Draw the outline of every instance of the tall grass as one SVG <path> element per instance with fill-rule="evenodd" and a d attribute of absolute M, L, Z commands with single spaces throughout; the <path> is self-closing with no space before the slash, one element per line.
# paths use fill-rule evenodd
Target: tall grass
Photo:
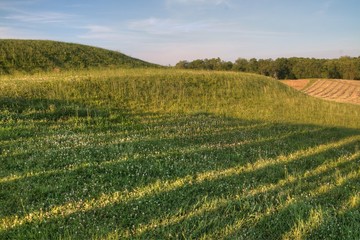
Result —
<path fill-rule="evenodd" d="M 360 220 L 359 208 L 360 146 L 359 106 L 321 101 L 290 89 L 274 80 L 256 75 L 235 73 L 145 69 L 141 70 L 113 70 L 73 72 L 30 76 L 1 77 L 0 89 L 0 239 L 265 239 L 358 239 L 360 235 L 358 224 Z"/>
<path fill-rule="evenodd" d="M 46 99 L 50 101 L 56 100 L 81 103 L 89 108 L 94 107 L 109 108 L 120 108 L 131 111 L 188 113 L 205 112 L 246 119 L 280 122 L 317 124 L 329 126 L 359 127 L 360 113 L 359 106 L 328 102 L 313 98 L 289 88 L 272 79 L 252 74 L 216 72 L 148 69 L 149 70 L 115 70 L 79 72 L 75 74 L 65 74 L 34 76 L 29 79 L 19 77 L 17 82 L 13 80 L 8 81 L 3 80 L 1 88 L 3 98 L 14 99 Z"/>

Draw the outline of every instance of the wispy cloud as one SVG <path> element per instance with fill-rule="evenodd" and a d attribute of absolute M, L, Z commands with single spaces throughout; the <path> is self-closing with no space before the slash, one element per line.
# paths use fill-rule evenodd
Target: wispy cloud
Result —
<path fill-rule="evenodd" d="M 221 36 L 227 36 L 227 38 L 236 37 L 252 36 L 255 37 L 279 37 L 299 35 L 297 33 L 284 31 L 284 32 L 275 31 L 257 30 L 255 29 L 249 30 L 237 22 L 231 22 L 211 20 L 195 21 L 182 21 L 173 19 L 146 18 L 148 19 L 136 20 L 128 22 L 128 29 L 140 32 L 145 32 L 149 34 L 160 35 L 171 35 L 178 36 L 184 34 L 190 33 L 195 34 L 202 34 L 204 37 L 209 36 L 209 41 L 210 39 L 224 38 Z"/>
<path fill-rule="evenodd" d="M 9 12 L 15 12 L 20 11 L 25 7 L 33 5 L 40 2 L 40 0 L 1 0 L 0 5 L 0 10 L 1 10 Z"/>
<path fill-rule="evenodd" d="M 322 4 L 320 8 L 321 9 L 318 9 L 315 13 L 316 15 L 320 15 L 321 16 L 327 14 L 327 13 L 333 4 L 333 0 L 328 0 L 323 3 Z"/>
<path fill-rule="evenodd" d="M 170 5 L 173 4 L 184 4 L 188 5 L 209 4 L 214 5 L 229 4 L 229 0 L 166 0 L 166 3 Z"/>
<path fill-rule="evenodd" d="M 31 32 L 26 30 L 17 28 L 0 26 L 0 38 L 17 39 L 41 39 L 45 37 L 42 34 L 38 33 Z"/>
<path fill-rule="evenodd" d="M 184 22 L 172 19 L 146 18 L 148 19 L 135 20 L 127 23 L 128 29 L 138 31 L 146 32 L 152 34 L 167 34 L 167 35 L 171 34 L 188 33 L 194 32 L 203 31 L 209 27 L 208 23 L 199 21 L 197 22 Z"/>
<path fill-rule="evenodd" d="M 15 5 L 24 4 L 28 3 L 25 1 L 21 1 L 13 0 L 14 1 L 8 0 L 2 0 L 0 3 L 0 9 L 5 8 L 11 7 Z"/>
<path fill-rule="evenodd" d="M 8 15 L 4 17 L 5 19 L 12 20 L 29 23 L 29 22 L 36 23 L 61 23 L 66 22 L 73 18 L 74 16 L 69 14 L 58 12 L 31 12 L 33 13 L 22 11 L 16 11 L 18 12 L 14 13 Z"/>
<path fill-rule="evenodd" d="M 34 5 L 36 5 L 42 2 L 39 0 L 16 0 L 12 1 L 6 0 L 1 0 L 0 5 L 0 10 L 5 11 L 0 18 L 8 20 L 13 22 L 36 23 L 61 23 L 66 22 L 70 20 L 76 16 L 70 14 L 58 11 L 33 11 L 28 9 L 32 9 Z"/>
<path fill-rule="evenodd" d="M 86 32 L 77 36 L 77 37 L 81 39 L 104 40 L 116 41 L 121 39 L 121 35 L 114 29 L 108 26 L 98 25 L 85 25 L 87 26 L 80 27 L 78 28 L 86 30 Z"/>
<path fill-rule="evenodd" d="M 97 25 L 88 25 L 84 27 L 83 28 L 88 30 L 90 34 L 91 33 L 113 33 L 114 31 L 111 27 L 107 26 Z"/>
<path fill-rule="evenodd" d="M 7 27 L 1 27 L 0 25 L 0 36 L 3 38 L 10 38 L 14 36 L 11 32 L 11 29 Z"/>

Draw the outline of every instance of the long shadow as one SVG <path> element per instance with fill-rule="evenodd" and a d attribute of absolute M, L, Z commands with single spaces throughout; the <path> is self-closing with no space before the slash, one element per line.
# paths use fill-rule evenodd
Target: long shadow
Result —
<path fill-rule="evenodd" d="M 40 171 L 40 173 L 9 181 L 0 182 L 0 185 L 5 192 L 12 192 L 13 198 L 18 199 L 8 204 L 4 203 L 6 215 L 13 213 L 19 208 L 21 203 L 27 205 L 32 205 L 32 211 L 42 208 L 46 209 L 50 206 L 66 202 L 70 196 L 75 201 L 94 198 L 100 192 L 107 193 L 115 191 L 129 191 L 159 181 L 169 181 L 189 175 L 195 176 L 207 171 L 214 170 L 220 171 L 228 168 L 242 166 L 254 162 L 260 157 L 259 153 L 268 158 L 315 146 L 311 141 L 305 143 L 301 140 L 306 136 L 310 139 L 310 135 L 302 132 L 283 137 L 280 143 L 294 143 L 297 147 L 290 145 L 286 148 L 281 144 L 281 148 L 273 149 L 274 142 L 279 141 L 280 137 L 253 143 L 252 141 L 233 147 L 228 142 L 221 140 L 225 146 L 217 149 L 211 146 L 215 138 L 211 135 L 203 138 L 207 141 L 199 141 L 201 146 L 205 143 L 210 144 L 209 148 L 197 150 L 196 142 L 175 139 L 146 141 L 132 145 L 130 157 L 140 152 L 144 155 L 136 159 L 128 159 L 127 150 L 129 146 L 125 145 L 117 146 L 110 145 L 99 148 L 76 148 L 67 153 L 67 157 L 71 159 L 87 159 L 83 162 L 92 164 L 72 170 L 66 168 L 74 162 L 64 162 L 57 156 L 63 156 L 66 151 L 56 152 L 48 157 L 56 161 L 46 162 L 48 171 Z M 150 155 L 150 153 L 160 151 L 164 145 L 175 147 L 178 151 L 163 155 Z M 222 139 L 233 139 L 237 142 L 234 134 L 225 132 L 223 135 L 215 134 Z M 183 149 L 177 149 L 185 145 L 194 147 L 187 153 L 183 153 Z M 260 131 L 269 131 L 269 128 L 261 128 Z M 319 132 L 317 130 L 311 134 L 318 136 Z M 323 131 L 322 137 L 330 133 Z M 78 193 L 69 196 L 67 192 Z M 318 141 L 317 144 L 328 143 Z M 244 141 L 240 134 L 240 141 Z M 93 156 L 90 160 L 86 156 Z M 37 161 L 37 156 L 32 160 Z M 58 185 L 57 189 L 52 187 Z M 106 160 L 105 165 L 101 164 Z M 47 178 L 46 182 L 41 181 Z M 36 165 L 32 168 L 36 170 Z M 28 165 L 32 163 L 28 161 Z"/>
<path fill-rule="evenodd" d="M 350 174 L 354 169 L 359 158 L 348 162 L 335 166 L 337 167 L 313 176 L 303 178 L 299 181 L 293 184 L 282 186 L 281 190 L 286 192 L 287 196 L 294 200 L 282 207 L 267 215 L 251 226 L 244 226 L 236 232 L 229 236 L 229 239 L 239 236 L 248 236 L 249 239 L 279 239 L 292 230 L 300 221 L 305 222 L 309 217 L 311 210 L 319 208 L 324 211 L 328 211 L 332 212 L 340 207 L 340 203 L 358 191 L 358 177 L 340 185 L 336 185 L 334 178 L 335 171 L 339 171 L 344 175 Z M 309 237 L 309 239 L 329 239 L 331 235 L 329 228 L 327 231 L 323 231 L 321 235 L 313 236 L 305 234 L 301 237 Z M 341 234 L 338 232 L 333 234 L 334 238 L 340 239 Z M 324 219 L 325 223 L 329 221 L 329 216 L 325 214 Z M 324 193 L 318 191 L 323 187 L 325 188 Z M 351 190 L 344 188 L 344 185 L 352 188 Z M 338 225 L 336 231 L 343 227 Z M 323 226 L 319 228 L 325 230 Z M 351 224 L 355 222 L 347 222 Z M 310 229 L 312 232 L 314 229 Z"/>
<path fill-rule="evenodd" d="M 36 170 L 36 166 L 32 166 L 29 160 L 33 156 L 37 154 L 41 155 L 43 150 L 41 146 L 33 144 L 43 142 L 48 138 L 62 134 L 74 133 L 84 133 L 105 131 L 111 128 L 108 124 L 102 124 L 108 122 L 109 114 L 110 109 L 87 105 L 74 101 L 67 101 L 48 99 L 4 98 L 0 98 L 0 120 L 1 124 L 0 131 L 0 163 L 3 167 L 0 170 L 0 176 L 6 176 L 6 170 L 16 170 L 12 174 Z M 117 121 L 119 125 L 124 126 L 133 122 L 126 109 L 116 109 L 117 114 L 115 118 L 113 116 L 112 121 Z M 50 148 L 56 148 L 56 146 L 50 146 Z"/>
<path fill-rule="evenodd" d="M 324 236 L 328 239 L 360 239 L 360 234 L 359 221 L 360 223 L 359 205 L 355 208 L 351 208 L 346 211 L 332 213 L 334 212 L 327 213 L 328 217 L 330 215 L 319 227 L 311 230 L 306 236 L 306 237 L 310 238 L 314 236 Z M 360 179 L 356 179 L 358 185 Z"/>
<path fill-rule="evenodd" d="M 302 234 L 302 238 L 314 239 L 357 239 L 358 236 L 356 232 L 358 228 L 358 220 L 360 216 L 357 211 L 352 211 L 351 218 L 339 217 L 337 211 L 340 203 L 348 198 L 350 195 L 359 190 L 360 189 L 355 190 L 356 187 L 359 181 L 359 177 L 354 179 L 332 189 L 323 194 L 321 194 L 301 200 L 291 204 L 277 212 L 263 218 L 252 227 L 247 228 L 248 236 L 252 235 L 254 239 L 278 239 L 293 229 L 300 221 L 304 222 L 309 218 L 312 209 L 321 208 L 323 215 L 323 222 L 320 222 L 318 227 L 312 228 Z M 350 173 L 355 164 L 348 164 L 347 169 L 344 173 Z M 350 191 L 343 187 L 347 184 L 355 189 Z M 346 225 L 352 225 L 353 227 L 346 230 Z M 286 223 L 279 221 L 279 219 L 287 219 Z M 276 228 L 276 232 L 272 230 Z M 236 237 L 235 233 L 232 237 Z M 347 238 L 343 237 L 348 236 Z"/>
<path fill-rule="evenodd" d="M 359 175 L 356 175 L 333 188 L 329 191 L 318 195 L 311 200 L 318 205 L 323 206 L 324 217 L 323 221 L 314 228 L 308 229 L 310 230 L 303 235 L 310 239 L 318 238 L 337 239 L 359 239 L 360 235 L 360 230 L 359 226 L 360 218 L 360 211 L 359 200 L 355 203 L 353 207 L 349 206 L 351 204 L 347 200 L 351 197 L 359 194 L 360 190 L 359 184 L 360 180 Z M 354 173 L 354 170 L 359 172 L 359 168 L 357 165 L 357 169 L 352 166 L 351 172 Z M 336 198 L 336 202 L 331 204 Z M 359 162 L 360 158 L 356 161 Z"/>
<path fill-rule="evenodd" d="M 302 178 L 293 183 L 289 183 L 245 197 L 240 196 L 245 195 L 244 188 L 240 190 L 235 187 L 238 183 L 241 187 L 251 185 L 252 190 L 267 184 L 272 183 L 273 179 L 284 179 L 284 173 L 283 168 L 285 164 L 278 164 L 252 172 L 215 181 L 215 186 L 221 186 L 221 191 L 224 191 L 224 186 L 229 187 L 232 183 L 231 190 L 223 192 L 223 195 L 218 194 L 217 197 L 224 196 L 231 196 L 232 189 L 239 197 L 234 200 L 230 200 L 225 204 L 220 205 L 216 210 L 210 210 L 205 213 L 202 213 L 173 224 L 166 225 L 167 232 L 178 232 L 185 231 L 188 235 L 196 238 L 200 238 L 202 234 L 211 232 L 228 227 L 229 223 L 233 222 L 242 218 L 247 218 L 251 219 L 252 215 L 258 213 L 266 214 L 267 209 L 271 206 L 275 208 L 285 201 L 288 195 L 298 198 L 302 198 L 302 194 L 308 193 L 312 190 L 318 188 L 318 184 L 322 182 L 325 184 L 329 181 L 328 177 L 332 175 L 335 170 L 334 168 L 316 175 Z M 281 210 L 264 218 L 254 226 L 250 225 L 245 226 L 239 234 L 234 233 L 231 238 L 264 239 L 278 239 L 293 226 L 299 216 L 294 215 L 289 213 L 288 209 L 297 208 L 300 203 L 297 203 Z M 334 161 L 327 158 L 320 160 L 319 156 L 331 155 L 338 149 L 333 149 L 321 154 L 313 155 L 309 157 L 297 159 L 290 164 L 286 164 L 288 168 L 306 164 L 308 166 L 298 174 L 303 174 L 307 171 L 316 167 L 316 165 L 325 164 L 326 161 Z M 337 169 L 346 174 L 353 170 L 353 166 L 356 159 L 350 162 L 337 165 Z M 154 236 L 161 233 L 164 229 L 156 228 L 152 228 L 139 236 L 145 237 Z M 209 226 L 197 226 L 198 223 L 208 219 L 219 219 L 216 223 L 209 222 Z M 313 159 L 319 159 L 310 166 L 305 163 Z M 351 144 L 345 147 L 352 150 L 355 145 Z M 337 196 L 332 192 L 328 193 L 329 197 Z M 286 224 L 279 219 L 286 219 Z M 304 181 L 310 183 L 315 184 L 304 184 Z M 307 205 L 308 210 L 312 209 Z M 197 229 L 198 233 L 193 232 Z M 274 177 L 274 173 L 278 175 Z M 325 204 L 328 200 L 321 204 Z M 311 203 L 312 199 L 308 200 Z M 213 193 L 210 188 L 210 192 Z"/>
<path fill-rule="evenodd" d="M 129 160 L 107 164 L 106 168 L 110 170 L 116 170 L 117 175 L 121 175 L 118 177 L 132 176 L 131 172 L 137 171 L 141 171 L 147 179 L 141 179 L 148 183 L 153 177 L 153 180 L 174 178 L 186 175 L 193 171 L 194 165 L 197 164 L 197 168 L 194 169 L 198 172 L 204 171 L 208 169 L 212 169 L 216 163 L 218 170 L 222 165 L 227 168 L 229 164 L 239 164 L 239 158 L 237 152 L 242 152 L 242 157 L 249 158 L 253 158 L 258 156 L 251 156 L 252 152 L 241 151 L 250 147 L 257 149 L 263 144 L 270 144 L 272 140 L 256 143 L 244 144 L 237 148 L 233 151 L 230 147 L 221 148 L 217 151 L 213 151 L 211 147 L 200 151 L 196 149 L 196 144 L 191 142 L 179 141 L 176 139 L 172 139 L 165 141 L 148 141 L 140 142 L 136 144 L 132 143 L 132 152 L 142 152 L 143 156 L 135 160 Z M 22 180 L 26 183 L 25 185 L 31 186 L 33 181 L 37 185 L 41 178 L 45 177 L 51 181 L 51 177 L 57 179 L 62 176 L 64 172 L 76 176 L 80 176 L 79 171 L 84 172 L 88 171 L 93 172 L 94 168 L 100 170 L 105 167 L 101 166 L 102 159 L 109 160 L 114 156 L 123 157 L 123 151 L 126 153 L 129 146 L 125 144 L 118 146 L 106 146 L 94 149 L 91 147 L 70 149 L 72 151 L 65 151 L 56 152 L 48 157 L 55 160 L 46 164 L 52 164 L 45 167 L 51 171 L 40 175 L 41 176 L 26 177 Z M 65 166 L 73 164 L 73 162 L 55 161 L 66 153 L 72 159 L 77 159 L 78 156 L 85 157 L 88 155 L 92 156 L 91 161 L 85 161 L 93 164 L 88 168 L 81 169 L 73 172 L 69 171 L 63 171 Z M 152 152 L 161 151 L 162 146 L 166 145 L 184 147 L 184 142 L 186 146 L 195 146 L 191 151 L 187 153 L 175 152 L 171 154 L 156 156 L 148 156 Z M 2 163 L 7 167 L 12 168 L 19 168 L 19 166 L 10 165 L 12 160 L 18 159 L 27 160 L 25 167 L 29 168 L 31 154 L 25 154 L 22 156 L 15 156 L 11 158 L 7 157 Z M 23 186 L 22 181 L 15 180 L 10 184 L 13 186 Z M 135 184 L 139 181 L 138 176 L 133 176 L 135 179 L 126 179 Z M 212 156 L 209 160 L 205 162 L 200 159 L 204 156 Z M 149 172 L 155 164 L 159 165 L 155 168 L 153 173 Z M 31 158 L 36 163 L 37 159 L 41 157 L 42 152 L 38 157 Z M 220 157 L 227 158 L 220 162 L 218 160 Z M 55 170 L 61 171 L 61 174 L 57 174 Z M 248 160 L 241 159 L 246 164 Z M 31 169 L 36 169 L 36 164 Z M 210 144 L 214 144 L 211 140 Z M 227 137 L 227 134 L 222 135 Z"/>
<path fill-rule="evenodd" d="M 308 145 L 313 138 L 315 142 L 319 144 L 316 132 L 322 128 L 316 128 L 304 127 L 299 133 L 299 129 L 295 127 L 291 128 L 278 125 L 262 125 L 258 126 L 256 125 L 251 125 L 248 129 L 242 126 L 234 129 L 224 131 L 217 131 L 214 133 L 208 132 L 200 134 L 187 134 L 190 136 L 177 136 L 175 132 L 170 138 L 157 137 L 151 137 L 151 140 L 147 140 L 149 136 L 158 132 L 149 131 L 147 127 L 145 132 L 141 129 L 129 131 L 122 129 L 127 133 L 123 135 L 121 131 L 119 135 L 113 135 L 113 137 L 126 137 L 134 135 L 137 136 L 130 144 L 134 152 L 138 151 L 144 154 L 151 153 L 155 151 L 167 151 L 171 148 L 178 149 L 181 147 L 185 148 L 186 147 L 191 146 L 195 148 L 203 144 L 210 146 L 215 144 L 220 146 L 228 144 L 241 144 L 242 141 L 254 141 L 260 138 L 272 137 L 282 139 L 284 134 L 292 133 L 296 134 L 298 133 L 306 135 L 307 142 L 304 146 Z M 285 147 L 292 149 L 293 146 L 282 143 L 277 139 L 274 139 L 274 144 L 280 143 Z M 127 143 L 122 143 L 114 147 L 127 148 Z M 38 152 L 38 149 L 33 149 L 33 151 L 28 151 L 29 154 Z M 47 136 L 55 135 L 59 132 L 53 132 Z M 334 131 L 329 129 L 329 134 L 334 134 Z M 227 148 L 236 150 L 236 148 L 231 146 Z M 51 170 L 54 170 L 55 166 L 51 165 Z M 88 130 L 95 131 L 90 126 Z M 76 150 L 82 151 L 82 148 L 77 148 Z M 118 131 L 113 129 L 112 133 Z M 257 151 L 257 149 L 252 149 L 252 151 Z M 296 144 L 300 146 L 301 142 Z M 243 153 L 244 155 L 252 153 Z M 182 126 L 179 131 L 183 130 Z M 19 140 L 23 140 L 21 136 Z M 28 161 L 27 165 L 31 164 Z M 94 147 L 93 145 L 88 148 Z M 272 151 L 268 151 L 269 154 Z"/>
<path fill-rule="evenodd" d="M 152 131 L 141 134 L 141 130 L 129 131 L 125 134 L 121 133 L 119 134 L 112 132 L 111 135 L 114 138 L 126 138 L 136 134 L 137 137 L 127 142 L 121 142 L 114 144 L 112 138 L 110 143 L 99 146 L 95 144 L 88 146 L 75 146 L 65 149 L 61 149 L 57 151 L 49 151 L 52 153 L 47 157 L 54 159 L 53 164 L 47 167 L 40 165 L 39 158 L 44 155 L 44 152 L 39 152 L 39 149 L 32 149 L 22 154 L 18 154 L 14 156 L 10 155 L 5 157 L 0 156 L 3 161 L 8 160 L 3 163 L 10 162 L 16 158 L 26 160 L 26 165 L 12 166 L 13 168 L 17 168 L 19 174 L 26 174 L 26 170 L 40 168 L 43 170 L 51 170 L 62 169 L 68 165 L 75 163 L 73 162 L 55 162 L 61 155 L 72 155 L 73 159 L 78 156 L 83 157 L 80 153 L 84 152 L 92 156 L 92 160 L 84 160 L 90 162 L 99 162 L 99 153 L 108 153 L 112 149 L 116 149 L 125 153 L 141 153 L 141 155 L 154 155 L 154 153 L 163 153 L 172 157 L 186 156 L 190 154 L 180 153 L 185 148 L 191 155 L 195 152 L 212 152 L 212 148 L 228 149 L 236 151 L 236 148 L 229 146 L 225 146 L 234 143 L 244 145 L 257 140 L 262 132 L 274 132 L 273 127 L 269 126 L 263 127 L 255 127 L 253 128 L 236 130 L 217 132 L 213 134 L 209 133 L 202 134 L 198 134 L 194 136 L 172 136 L 168 138 L 156 138 L 152 137 Z M 66 143 L 67 139 L 76 138 L 75 134 L 63 131 L 60 139 L 55 139 L 54 142 L 62 144 Z M 34 141 L 44 141 L 45 137 L 52 137 L 50 133 L 48 136 L 41 136 Z M 22 137 L 18 137 L 25 145 L 29 145 L 29 142 L 23 141 Z M 108 154 L 101 159 L 111 159 L 111 155 Z M 207 150 L 201 151 L 196 150 L 202 146 Z M 37 153 L 38 157 L 34 157 L 32 161 L 28 157 L 32 155 L 36 156 Z M 105 143 L 110 141 L 110 139 L 102 139 Z M 96 139 L 89 138 L 88 141 L 95 141 Z M 49 144 L 54 144 L 50 139 Z M 167 154 L 169 151 L 175 153 Z M 262 138 L 267 137 L 263 134 Z M 269 142 L 265 140 L 263 143 Z M 53 134 L 57 137 L 56 133 Z M 239 146 L 243 148 L 245 146 Z"/>
<path fill-rule="evenodd" d="M 262 168 L 227 176 L 220 176 L 212 180 L 198 181 L 198 176 L 213 171 L 221 171 L 233 168 L 250 166 L 263 159 L 274 159 L 318 146 L 330 144 L 360 134 L 360 130 L 321 127 L 306 125 L 273 124 L 214 116 L 210 114 L 182 115 L 136 114 L 126 114 L 122 112 L 116 117 L 110 117 L 108 110 L 73 102 L 67 112 L 68 102 L 39 99 L 29 105 L 17 99 L 13 100 L 2 100 L 4 108 L 14 109 L 14 116 L 20 121 L 33 121 L 35 127 L 26 129 L 19 135 L 4 131 L 0 135 L 1 144 L 0 160 L 1 168 L 0 177 L 15 173 L 21 177 L 0 181 L 0 216 L 5 218 L 17 215 L 20 219 L 33 212 L 51 210 L 53 207 L 71 202 L 83 202 L 117 192 L 132 192 L 158 182 L 169 182 L 191 176 L 193 180 L 169 191 L 157 192 L 124 202 L 114 202 L 98 208 L 82 211 L 57 216 L 44 221 L 36 220 L 5 230 L 0 234 L 7 238 L 11 238 L 20 234 L 42 238 L 51 238 L 58 236 L 91 237 L 95 235 L 104 236 L 118 229 L 128 232 L 129 236 L 144 238 L 160 236 L 168 230 L 176 232 L 182 229 L 190 236 L 198 237 L 207 232 L 225 227 L 226 221 L 219 220 L 214 223 L 204 220 L 207 225 L 191 235 L 197 222 L 207 216 L 206 214 L 188 218 L 179 223 L 139 234 L 135 231 L 141 225 L 147 225 L 158 218 L 165 218 L 190 212 L 205 199 L 214 200 L 239 194 L 244 194 L 245 190 L 253 189 L 265 184 L 276 184 L 290 174 L 301 174 L 314 168 L 327 161 L 353 151 L 359 143 L 351 143 L 289 162 L 269 164 Z M 51 127 L 60 123 L 66 125 L 68 130 L 75 133 L 64 136 L 63 141 L 70 141 L 68 148 L 54 146 L 52 150 L 35 149 L 13 154 L 5 154 L 3 149 L 11 147 L 12 141 L 19 141 L 21 146 L 26 145 L 32 134 L 45 127 L 36 141 L 42 141 L 62 132 Z M 286 215 L 289 211 L 284 210 L 265 218 L 254 226 L 248 226 L 248 231 L 262 231 L 264 238 L 268 233 L 261 228 L 272 221 L 276 223 L 278 218 Z M 275 200 L 282 201 L 284 197 L 280 188 L 243 199 L 257 205 L 271 196 L 281 195 Z M 82 133 L 86 137 L 92 132 L 105 134 L 103 139 L 89 138 L 89 144 L 77 146 L 71 143 L 72 137 Z M 79 119 L 83 127 L 78 128 L 75 122 L 66 122 L 74 118 Z M 306 192 L 312 189 L 311 185 L 298 189 L 297 191 Z M 122 142 L 115 138 L 131 137 L 129 142 Z M 240 215 L 245 217 L 254 210 L 249 209 Z M 289 230 L 290 226 L 279 231 L 279 236 Z M 30 105 L 35 107 L 35 114 L 26 108 Z M 221 215 L 223 210 L 215 210 L 214 215 Z M 285 189 L 292 189 L 294 185 L 285 185 Z M 237 219 L 236 215 L 229 218 L 233 221 Z M 98 117 L 104 122 L 94 122 Z M 105 136 L 113 133 L 111 138 Z M 309 178 L 310 182 L 317 178 Z M 290 223 L 296 222 L 294 217 Z M 77 227 L 79 232 L 75 233 Z"/>
<path fill-rule="evenodd" d="M 80 118 L 85 117 L 92 117 L 97 116 L 108 117 L 108 113 L 100 108 L 96 108 L 93 106 L 86 105 L 76 101 L 71 100 L 67 101 L 53 99 L 17 98 L 0 98 L 0 110 L 8 110 L 7 114 L 12 115 L 17 118 L 13 120 L 46 120 L 51 122 L 69 118 L 76 116 Z M 5 114 L 2 116 L 5 117 Z"/>
<path fill-rule="evenodd" d="M 179 188 L 169 192 L 157 193 L 124 203 L 117 203 L 97 209 L 72 214 L 63 218 L 52 219 L 46 223 L 40 222 L 30 223 L 8 231 L 9 235 L 13 231 L 23 231 L 28 232 L 35 227 L 49 231 L 48 226 L 59 226 L 63 225 L 70 226 L 76 225 L 87 234 L 95 234 L 95 226 L 86 220 L 100 217 L 101 223 L 96 221 L 96 226 L 102 229 L 97 234 L 106 234 L 119 228 L 132 234 L 136 234 L 136 230 L 133 226 L 148 224 L 153 218 L 152 216 L 164 217 L 171 216 L 175 216 L 181 211 L 191 211 L 202 198 L 214 199 L 226 196 L 230 196 L 243 193 L 243 186 L 249 185 L 252 189 L 268 183 L 275 183 L 286 176 L 283 170 L 285 165 L 290 169 L 298 167 L 300 165 L 307 166 L 300 171 L 303 173 L 327 161 L 339 151 L 354 151 L 357 143 L 352 143 L 341 147 L 327 150 L 325 152 L 298 159 L 289 163 L 276 163 L 270 166 L 253 171 L 243 173 L 239 175 L 231 176 L 213 180 L 209 182 L 190 183 Z M 189 234 L 194 230 L 192 226 L 205 217 L 198 216 L 187 219 L 180 224 L 170 225 L 165 228 L 175 232 L 179 230 Z M 259 194 L 246 200 L 257 205 L 271 196 L 275 196 L 281 192 L 281 189 L 277 189 L 265 194 Z M 154 234 L 160 235 L 164 229 L 156 229 L 139 236 L 145 238 Z M 257 226 L 262 226 L 261 222 L 255 226 L 255 229 L 259 228 L 261 237 L 268 237 L 267 232 L 263 228 Z M 262 221 L 267 223 L 271 220 L 278 222 L 275 217 L 284 217 L 287 212 L 283 210 L 273 218 Z M 207 231 L 214 228 L 210 226 L 206 230 L 200 228 L 200 232 L 194 233 L 190 236 L 197 237 Z M 283 233 L 290 229 L 286 228 L 278 232 Z M 222 214 L 222 211 L 218 211 L 217 215 Z M 184 225 L 190 228 L 184 230 Z M 59 232 L 60 236 L 66 232 Z M 219 227 L 219 221 L 215 226 Z M 80 225 L 85 221 L 85 225 Z M 77 236 L 72 231 L 72 235 Z M 306 189 L 302 191 L 310 191 Z"/>

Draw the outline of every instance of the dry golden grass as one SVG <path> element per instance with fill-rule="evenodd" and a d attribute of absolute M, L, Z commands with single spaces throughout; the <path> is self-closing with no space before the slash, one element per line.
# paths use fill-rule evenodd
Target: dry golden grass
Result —
<path fill-rule="evenodd" d="M 348 103 L 356 104 L 360 104 L 360 81 L 352 80 L 344 80 L 322 79 L 312 80 L 312 81 L 305 79 L 300 80 L 287 80 L 281 81 L 287 85 L 303 92 L 311 96 L 333 101 Z"/>
<path fill-rule="evenodd" d="M 306 79 L 301 79 L 297 80 L 284 80 L 280 81 L 298 90 L 302 90 L 303 89 L 309 84 L 310 80 Z"/>

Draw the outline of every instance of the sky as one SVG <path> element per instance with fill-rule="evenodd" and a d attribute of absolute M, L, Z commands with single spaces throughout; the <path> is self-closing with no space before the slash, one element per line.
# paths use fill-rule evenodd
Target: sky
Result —
<path fill-rule="evenodd" d="M 181 60 L 191 60 L 219 57 L 223 60 L 234 61 L 238 58 L 258 58 L 298 57 L 337 58 L 341 56 L 360 56 L 360 0 L 354 0 L 0 0 L 0 38 L 25 39 L 45 39 L 85 44 L 118 51 L 133 57 L 164 65 L 174 65 Z"/>

